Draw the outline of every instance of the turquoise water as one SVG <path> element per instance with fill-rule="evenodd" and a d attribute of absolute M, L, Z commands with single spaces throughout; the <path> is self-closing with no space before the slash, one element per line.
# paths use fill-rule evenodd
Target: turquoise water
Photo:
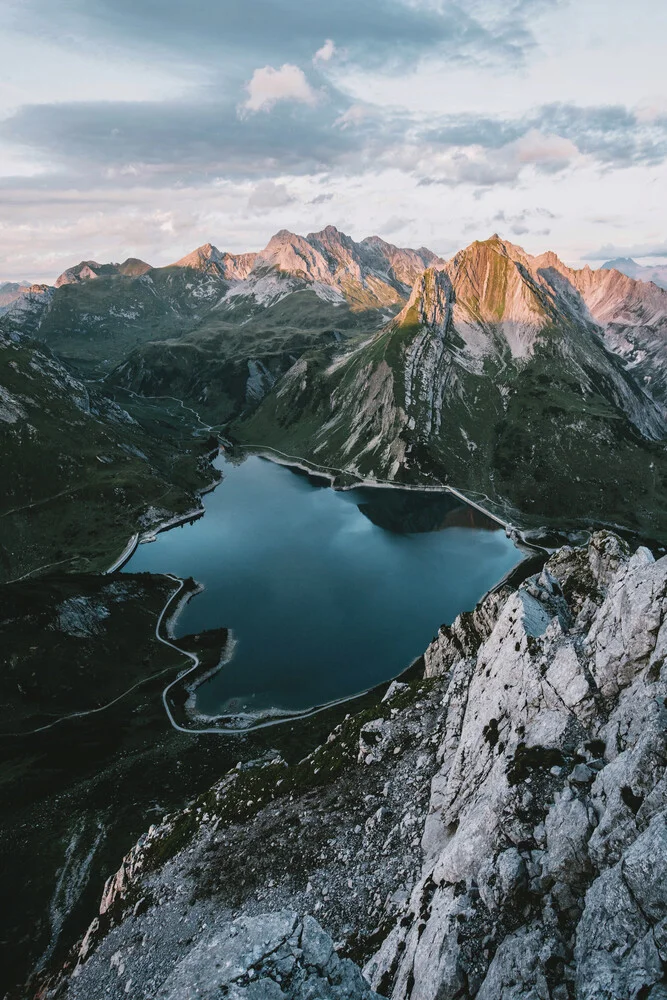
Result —
<path fill-rule="evenodd" d="M 141 545 L 124 569 L 129 572 L 170 572 L 182 577 L 192 576 L 206 588 L 184 608 L 175 633 L 180 636 L 222 626 L 231 627 L 236 644 L 230 662 L 197 689 L 197 710 L 210 716 L 296 712 L 356 694 L 398 674 L 421 654 L 442 623 L 450 623 L 460 611 L 472 608 L 481 596 L 521 559 L 520 553 L 497 526 L 449 495 L 365 487 L 341 492 L 283 466 L 252 455 L 241 462 L 216 459 L 225 477 L 216 490 L 205 497 L 206 515 L 195 522 L 160 534 L 155 542 Z"/>

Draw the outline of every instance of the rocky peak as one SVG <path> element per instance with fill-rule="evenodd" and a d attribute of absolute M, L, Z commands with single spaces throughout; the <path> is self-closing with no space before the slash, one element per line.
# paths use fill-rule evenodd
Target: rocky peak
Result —
<path fill-rule="evenodd" d="M 318 232 L 311 232 L 305 238 L 284 230 L 279 231 L 259 255 L 256 270 L 264 272 L 267 267 L 325 284 L 336 285 L 355 283 L 367 289 L 369 279 L 378 279 L 400 294 L 405 295 L 425 266 L 440 260 L 432 252 L 424 248 L 419 251 L 395 247 L 377 236 L 368 237 L 358 243 L 331 224 Z"/>
<path fill-rule="evenodd" d="M 601 266 L 601 270 L 616 270 L 630 277 L 643 282 L 652 282 L 664 289 L 667 289 L 667 265 L 651 265 L 645 266 L 639 264 L 631 258 L 616 258 L 605 263 Z"/>
<path fill-rule="evenodd" d="M 417 278 L 408 302 L 395 321 L 397 326 L 412 326 L 416 324 L 443 335 L 450 320 L 454 292 L 450 278 L 445 271 L 429 267 Z"/>
<path fill-rule="evenodd" d="M 522 249 L 494 235 L 487 241 L 477 241 L 458 253 L 444 268 L 449 275 L 454 286 L 459 309 L 468 315 L 468 320 L 486 323 L 515 322 L 540 326 L 544 325 L 545 302 L 530 272 L 529 259 Z"/>
<path fill-rule="evenodd" d="M 253 271 L 263 274 L 272 270 L 296 276 L 309 281 L 317 280 L 327 284 L 331 283 L 330 269 L 321 253 L 305 238 L 284 229 L 275 234 L 264 249 L 258 254 Z"/>
<path fill-rule="evenodd" d="M 210 243 L 206 243 L 176 262 L 174 267 L 188 267 L 218 277 L 228 280 L 242 280 L 248 276 L 258 254 L 250 253 L 234 255 L 221 251 Z"/>
<path fill-rule="evenodd" d="M 326 242 L 344 244 L 349 244 L 353 242 L 350 237 L 343 233 L 332 225 L 327 225 L 322 231 L 309 233 L 306 238 L 309 242 L 315 240 L 322 242 Z"/>
<path fill-rule="evenodd" d="M 77 265 L 64 271 L 56 280 L 55 287 L 59 288 L 65 285 L 78 284 L 103 277 L 111 277 L 119 275 L 128 276 L 138 276 L 151 270 L 151 265 L 137 258 L 128 258 L 122 264 L 114 263 L 100 264 L 94 260 L 82 261 Z"/>
<path fill-rule="evenodd" d="M 130 257 L 125 260 L 124 262 L 117 266 L 119 274 L 126 276 L 140 276 L 148 271 L 152 269 L 151 265 L 138 258 Z"/>

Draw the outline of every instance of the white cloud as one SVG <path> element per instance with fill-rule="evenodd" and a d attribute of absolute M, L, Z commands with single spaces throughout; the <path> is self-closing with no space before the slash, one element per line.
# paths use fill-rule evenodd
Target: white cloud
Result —
<path fill-rule="evenodd" d="M 649 99 L 645 99 L 635 107 L 635 114 L 638 121 L 644 123 L 651 124 L 662 119 L 667 118 L 667 98 L 661 95 L 657 95 Z"/>
<path fill-rule="evenodd" d="M 269 180 L 257 183 L 248 199 L 248 208 L 257 213 L 264 213 L 287 205 L 295 201 L 294 196 L 289 192 L 284 184 L 278 184 Z"/>
<path fill-rule="evenodd" d="M 249 96 L 243 106 L 246 110 L 254 112 L 263 110 L 268 112 L 277 102 L 287 100 L 313 105 L 317 102 L 317 95 L 308 82 L 302 70 L 294 64 L 284 64 L 278 69 L 268 66 L 262 67 L 255 70 L 251 79 L 246 88 Z"/>
<path fill-rule="evenodd" d="M 333 125 L 345 129 L 351 126 L 360 126 L 369 116 L 369 109 L 364 105 L 357 103 L 352 105 L 334 121 Z"/>
<path fill-rule="evenodd" d="M 516 157 L 520 163 L 531 163 L 548 169 L 550 166 L 562 167 L 578 155 L 578 150 L 574 143 L 570 140 L 557 135 L 542 133 L 535 129 L 531 129 L 513 144 Z"/>
<path fill-rule="evenodd" d="M 321 48 L 317 50 L 313 59 L 313 63 L 322 62 L 329 62 L 333 57 L 337 50 L 335 45 L 332 39 L 327 39 L 324 43 Z"/>

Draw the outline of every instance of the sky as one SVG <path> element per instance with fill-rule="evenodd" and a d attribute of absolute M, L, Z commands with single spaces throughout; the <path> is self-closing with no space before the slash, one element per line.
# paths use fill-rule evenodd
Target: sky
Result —
<path fill-rule="evenodd" d="M 667 76 L 664 66 L 667 6 L 660 0 L 326 0 L 2 0 L 0 43 L 0 279 L 51 281 L 67 267 L 85 258 L 105 262 L 137 256 L 154 265 L 169 264 L 206 241 L 231 252 L 260 249 L 282 227 L 303 234 L 333 224 L 357 240 L 374 233 L 400 246 L 426 246 L 443 256 L 496 232 L 536 254 L 550 248 L 575 267 L 629 255 L 647 264 L 667 261 Z"/>

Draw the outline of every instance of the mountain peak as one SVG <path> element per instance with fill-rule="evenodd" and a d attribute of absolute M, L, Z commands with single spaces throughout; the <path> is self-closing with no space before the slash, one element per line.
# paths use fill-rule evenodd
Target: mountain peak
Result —
<path fill-rule="evenodd" d="M 620 257 L 608 261 L 601 265 L 601 269 L 619 269 L 623 266 L 630 266 L 634 268 L 640 267 L 633 258 L 628 258 Z"/>
<path fill-rule="evenodd" d="M 409 300 L 394 322 L 398 327 L 419 325 L 436 332 L 444 332 L 449 321 L 453 299 L 453 287 L 449 275 L 443 270 L 436 268 L 427 268 L 416 280 Z"/>
<path fill-rule="evenodd" d="M 199 247 L 175 263 L 173 267 L 188 267 L 229 281 L 246 279 L 257 257 L 257 253 L 246 253 L 235 255 L 226 252 L 222 252 L 215 246 L 208 242 Z"/>
<path fill-rule="evenodd" d="M 340 237 L 345 235 L 333 225 L 329 224 L 320 231 L 318 232 L 307 234 L 311 237 L 326 237 L 330 239 Z"/>
<path fill-rule="evenodd" d="M 101 264 L 93 260 L 85 260 L 63 272 L 57 279 L 55 283 L 56 287 L 72 284 L 78 284 L 103 277 L 111 277 L 119 275 L 128 276 L 137 276 L 151 269 L 150 265 L 136 258 L 128 258 L 121 264 L 115 263 Z"/>
<path fill-rule="evenodd" d="M 174 266 L 200 268 L 204 263 L 209 261 L 218 262 L 222 259 L 222 255 L 218 249 L 209 242 L 207 242 L 175 262 Z"/>

